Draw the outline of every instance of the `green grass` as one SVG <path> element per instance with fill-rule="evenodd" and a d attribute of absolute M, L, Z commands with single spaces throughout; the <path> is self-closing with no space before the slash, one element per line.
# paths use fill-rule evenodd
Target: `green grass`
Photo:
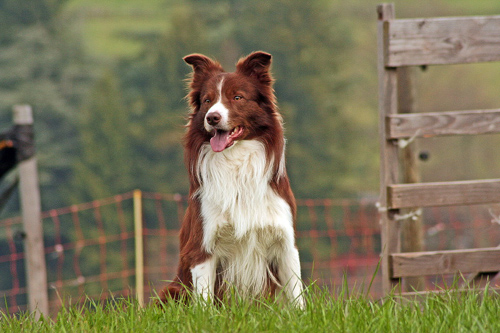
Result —
<path fill-rule="evenodd" d="M 180 5 L 183 1 L 173 0 L 69 0 L 66 6 L 66 11 L 80 18 L 80 23 L 88 51 L 91 55 L 105 59 L 127 58 L 138 54 L 143 46 L 139 38 L 133 38 L 134 33 L 162 33 L 168 29 L 172 10 L 176 5 Z M 445 8 L 446 15 L 498 15 L 500 10 L 500 3 L 496 0 L 440 0 L 436 4 Z M 349 3 L 355 10 L 348 11 L 345 15 L 352 15 L 348 20 L 354 23 L 352 27 L 358 34 L 366 35 L 365 23 L 370 22 L 369 30 L 374 29 L 375 19 L 375 6 L 384 1 L 378 0 L 357 0 Z M 439 10 L 433 15 L 432 2 L 428 1 L 423 3 L 405 0 L 394 0 L 398 12 L 404 12 L 407 16 L 414 12 L 418 16 L 430 16 L 440 15 Z M 371 43 L 372 34 L 362 39 L 362 44 Z M 359 11 L 368 12 L 368 18 L 361 15 Z"/>
<path fill-rule="evenodd" d="M 500 321 L 498 315 L 500 307 L 500 296 L 492 291 L 484 295 L 476 291 L 461 293 L 453 290 L 427 296 L 419 301 L 402 301 L 395 296 L 379 301 L 370 300 L 360 295 L 349 295 L 346 291 L 334 298 L 325 290 L 311 286 L 306 292 L 307 306 L 304 310 L 270 301 L 244 301 L 235 297 L 220 306 L 201 304 L 186 305 L 171 303 L 163 307 L 151 305 L 141 309 L 133 299 L 116 299 L 104 304 L 88 300 L 84 306 L 63 308 L 54 319 L 43 318 L 36 322 L 29 314 L 20 314 L 13 316 L 3 314 L 0 318 L 0 331 L 5 332 L 33 331 L 40 332 L 206 332 L 450 332 L 500 332 Z"/>
<path fill-rule="evenodd" d="M 155 34 L 161 34 L 168 28 L 169 16 L 174 0 L 99 0 L 70 0 L 66 7 L 66 12 L 75 18 L 81 29 L 89 54 L 100 59 L 108 59 L 125 58 L 137 55 L 143 47 L 140 35 Z"/>

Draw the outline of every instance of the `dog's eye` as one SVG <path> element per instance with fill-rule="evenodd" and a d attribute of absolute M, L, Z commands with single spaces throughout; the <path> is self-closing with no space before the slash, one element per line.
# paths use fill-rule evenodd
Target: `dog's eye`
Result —
<path fill-rule="evenodd" d="M 243 97 L 239 95 L 236 96 L 235 95 L 233 99 L 236 101 L 240 101 L 239 100 L 243 99 Z"/>
<path fill-rule="evenodd" d="M 204 103 L 210 103 L 211 101 L 211 100 L 207 98 L 207 99 L 204 100 Z"/>

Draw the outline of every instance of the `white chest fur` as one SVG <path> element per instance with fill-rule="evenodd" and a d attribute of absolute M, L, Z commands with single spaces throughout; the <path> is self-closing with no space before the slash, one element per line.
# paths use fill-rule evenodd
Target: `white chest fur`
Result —
<path fill-rule="evenodd" d="M 234 146 L 219 153 L 214 153 L 208 144 L 202 147 L 197 171 L 202 184 L 197 194 L 200 199 L 204 233 L 203 242 L 206 251 L 212 254 L 217 262 L 222 267 L 224 280 L 250 293 L 259 293 L 265 285 L 269 270 L 269 263 L 274 261 L 294 247 L 294 235 L 291 209 L 284 199 L 277 195 L 270 185 L 272 165 L 266 165 L 265 149 L 262 143 L 254 140 L 238 141 Z"/>

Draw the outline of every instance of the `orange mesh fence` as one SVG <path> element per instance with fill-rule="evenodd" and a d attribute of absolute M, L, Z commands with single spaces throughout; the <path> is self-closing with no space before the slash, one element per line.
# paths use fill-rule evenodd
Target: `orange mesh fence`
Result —
<path fill-rule="evenodd" d="M 42 214 L 51 312 L 55 313 L 64 304 L 74 304 L 89 298 L 106 299 L 112 296 L 125 296 L 134 295 L 135 275 L 133 208 L 132 192 L 105 199 L 49 211 Z M 370 282 L 374 278 L 369 294 L 374 297 L 382 296 L 379 274 L 375 275 L 381 249 L 378 213 L 373 201 L 327 200 L 298 200 L 297 231 L 296 235 L 302 263 L 302 276 L 306 283 L 314 281 L 319 285 L 331 287 L 333 293 L 345 284 L 367 293 Z M 179 228 L 186 205 L 186 198 L 179 195 L 152 193 L 143 193 L 143 229 L 146 296 L 154 296 L 154 291 L 162 288 L 175 275 L 178 256 L 178 240 Z M 424 209 L 423 214 L 426 238 L 426 250 L 438 250 L 498 246 L 500 242 L 500 227 L 492 213 L 500 216 L 500 205 L 486 207 L 480 206 Z M 21 218 L 11 218 L 0 221 L 0 296 L 4 299 L 0 307 L 12 313 L 27 309 L 22 227 Z M 434 281 L 430 278 L 428 288 L 434 288 Z"/>
<path fill-rule="evenodd" d="M 120 295 L 128 295 L 135 275 L 134 267 L 132 209 L 131 192 L 111 198 L 49 211 L 42 214 L 47 271 L 49 286 L 49 301 L 52 312 L 57 311 L 63 303 L 72 303 L 82 301 L 87 297 L 96 298 L 108 298 L 111 294 Z M 0 269 L 3 273 L 0 282 L 0 295 L 4 300 L 2 308 L 8 307 L 9 313 L 27 309 L 27 295 L 22 238 L 22 225 L 20 217 L 0 221 L 0 240 L 2 244 L 0 256 Z M 5 251 L 3 244 L 8 244 L 9 251 Z"/>

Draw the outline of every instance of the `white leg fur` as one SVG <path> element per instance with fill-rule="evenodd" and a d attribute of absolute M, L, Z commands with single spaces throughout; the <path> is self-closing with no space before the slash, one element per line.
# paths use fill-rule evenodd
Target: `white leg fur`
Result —
<path fill-rule="evenodd" d="M 195 294 L 201 296 L 205 300 L 213 299 L 214 292 L 214 288 L 216 272 L 216 268 L 215 259 L 212 257 L 205 261 L 195 266 L 191 270 L 192 277 L 193 283 L 193 287 Z"/>
<path fill-rule="evenodd" d="M 301 308 L 304 308 L 305 305 L 302 293 L 302 285 L 300 265 L 299 254 L 297 249 L 294 247 L 289 249 L 286 253 L 284 253 L 282 258 L 280 258 L 280 262 L 278 271 L 278 275 L 284 290 L 286 296 L 292 301 L 296 302 L 296 305 Z"/>

